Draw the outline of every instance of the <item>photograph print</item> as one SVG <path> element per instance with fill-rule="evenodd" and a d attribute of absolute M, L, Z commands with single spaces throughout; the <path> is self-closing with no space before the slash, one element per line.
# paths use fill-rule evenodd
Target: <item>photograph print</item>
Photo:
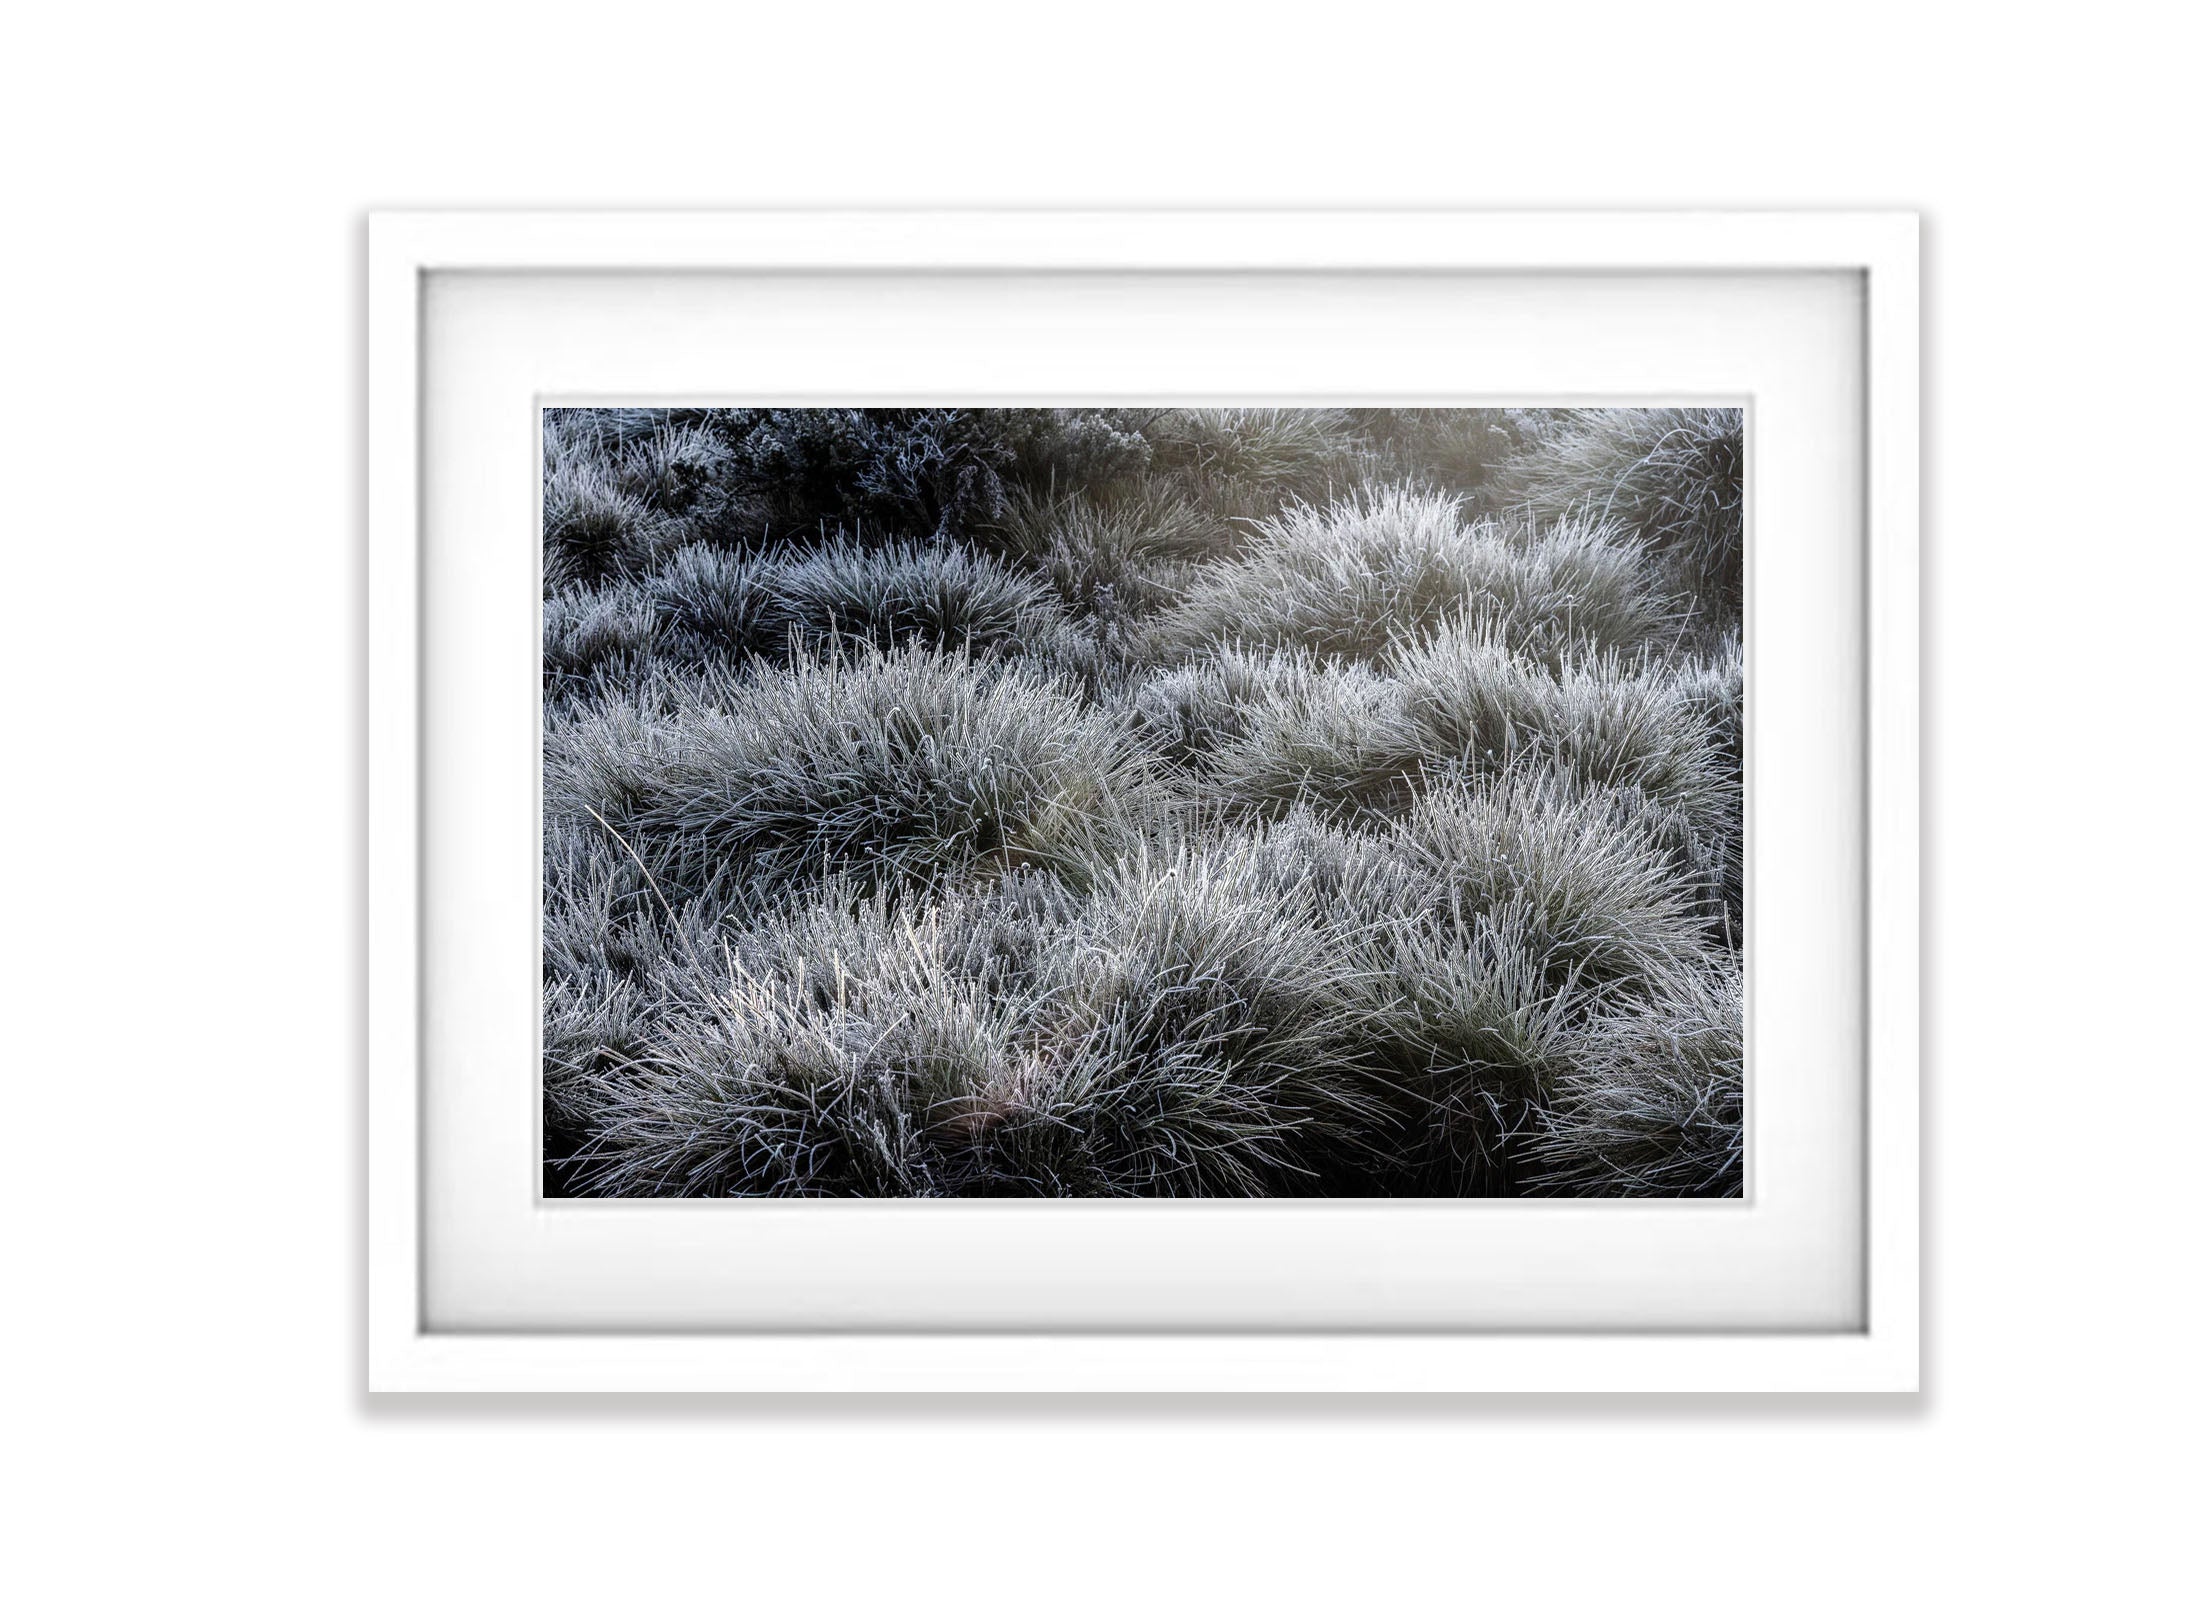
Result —
<path fill-rule="evenodd" d="M 1726 408 L 545 408 L 542 419 L 542 1192 L 550 1198 L 1731 1198 L 1743 1194 L 1743 413 Z"/>

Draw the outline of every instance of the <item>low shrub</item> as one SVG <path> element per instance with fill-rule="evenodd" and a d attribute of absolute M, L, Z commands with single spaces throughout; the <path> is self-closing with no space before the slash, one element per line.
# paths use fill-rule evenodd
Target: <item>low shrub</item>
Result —
<path fill-rule="evenodd" d="M 732 461 L 723 440 L 706 424 L 665 421 L 626 445 L 611 458 L 611 467 L 622 488 L 652 509 L 673 516 L 685 516 L 703 507 L 714 487 L 723 487 L 731 473 Z"/>
<path fill-rule="evenodd" d="M 1067 492 L 1103 493 L 1114 486 L 1140 478 L 1151 465 L 1154 449 L 1143 431 L 1151 412 L 1118 408 L 1016 408 L 969 412 L 969 425 L 994 441 L 1002 475 L 1017 487 L 1049 497 Z"/>
<path fill-rule="evenodd" d="M 730 455 L 730 469 L 782 540 L 802 542 L 843 529 L 868 535 L 951 536 L 1001 516 L 1008 497 L 1001 471 L 1013 461 L 1013 447 L 974 420 L 973 413 L 942 409 L 872 408 L 731 410 L 718 414 L 716 428 Z"/>

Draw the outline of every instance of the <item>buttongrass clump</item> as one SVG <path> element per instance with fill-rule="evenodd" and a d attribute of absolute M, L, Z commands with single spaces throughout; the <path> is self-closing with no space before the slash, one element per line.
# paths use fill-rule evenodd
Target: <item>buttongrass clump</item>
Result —
<path fill-rule="evenodd" d="M 1110 624 L 1128 624 L 1181 595 L 1200 561 L 1228 546 L 1233 531 L 1200 508 L 1183 490 L 1158 479 L 1140 478 L 1100 492 L 1077 491 L 1055 497 L 1019 496 L 992 535 L 1007 554 L 1043 579 L 1067 608 Z"/>
<path fill-rule="evenodd" d="M 1580 1027 L 1612 1008 L 1662 992 L 1672 973 L 1697 969 L 1709 959 L 1708 930 L 1629 797 L 1531 770 L 1482 787 L 1434 792 L 1403 816 L 1373 830 L 1355 831 L 1297 816 L 1267 840 L 1271 873 L 1312 893 L 1337 949 L 1353 950 L 1364 972 L 1362 1054 L 1404 1134 L 1390 1142 L 1401 1185 L 1418 1193 L 1515 1192 L 1533 1159 L 1521 1140 L 1573 1067 Z"/>
<path fill-rule="evenodd" d="M 766 671 L 725 689 L 717 708 L 658 718 L 619 709 L 552 729 L 547 761 L 551 784 L 627 842 L 670 883 L 694 894 L 730 871 L 755 884 L 780 886 L 854 873 L 886 886 L 945 881 L 978 868 L 998 872 L 1028 862 L 1072 874 L 1126 824 L 1145 776 L 1140 752 L 1115 715 L 1095 712 L 1033 672 L 911 646 L 883 653 L 797 652 L 786 669 Z"/>
<path fill-rule="evenodd" d="M 1523 434 L 1519 413 L 1492 408 L 1462 407 L 1422 407 L 1418 408 L 1380 408 L 1363 413 L 1369 438 L 1382 457 L 1382 469 L 1397 478 L 1470 494 L 1481 487 L 1500 464 L 1522 444 Z"/>
<path fill-rule="evenodd" d="M 1532 1192 L 1632 1198 L 1662 1196 L 1731 1197 L 1744 1193 L 1744 1074 L 1743 991 L 1737 968 L 1675 969 L 1660 993 L 1639 997 L 1589 1022 L 1577 1034 L 1570 1063 L 1528 1140 L 1538 1167 L 1528 1185 Z"/>
<path fill-rule="evenodd" d="M 1538 515 L 1555 515 L 1572 507 L 1615 520 L 1665 554 L 1674 580 L 1712 626 L 1721 628 L 1740 617 L 1742 601 L 1744 439 L 1742 411 L 1730 408 L 1606 408 L 1582 412 L 1534 448 L 1512 458 L 1498 477 L 1496 495 L 1507 504 L 1526 504 Z"/>
<path fill-rule="evenodd" d="M 1642 990 L 1672 968 L 1688 966 L 1703 956 L 1705 931 L 1674 879 L 1655 834 L 1626 793 L 1529 770 L 1484 788 L 1446 790 L 1430 795 L 1403 820 L 1395 838 L 1406 860 L 1426 869 L 1452 907 L 1477 920 L 1501 912 L 1512 919 L 1508 936 L 1534 958 L 1543 993 Z"/>
<path fill-rule="evenodd" d="M 560 590 L 545 599 L 543 625 L 543 673 L 545 701 L 552 705 L 629 691 L 659 649 L 657 619 L 644 596 L 624 584 L 601 590 L 582 588 Z"/>
<path fill-rule="evenodd" d="M 642 574 L 690 536 L 679 519 L 709 476 L 709 468 L 688 458 L 698 436 L 661 428 L 662 412 L 549 409 L 543 414 L 544 591 L 551 596 L 563 589 Z"/>
<path fill-rule="evenodd" d="M 1717 793 L 1723 800 L 1712 826 L 1699 830 L 1697 841 L 1709 878 L 1717 887 L 1720 920 L 1728 943 L 1738 950 L 1742 937 L 1744 882 L 1743 818 L 1740 801 L 1744 791 L 1745 761 L 1744 661 L 1740 633 L 1728 632 L 1713 647 L 1682 658 L 1673 671 L 1680 696 L 1704 721 L 1710 733 L 1711 750 L 1717 776 Z"/>
<path fill-rule="evenodd" d="M 873 945 L 861 976 L 840 960 L 754 970 L 728 948 L 701 1005 L 668 1014 L 640 1052 L 606 1077 L 589 1135 L 571 1160 L 574 1187 L 583 1193 L 671 1196 L 941 1195 L 972 1187 L 966 1151 L 973 1108 L 1010 1093 L 1022 1067 L 1016 1039 L 1028 1002 L 942 965 L 920 922 L 903 920 L 901 944 Z"/>
<path fill-rule="evenodd" d="M 768 574 L 788 643 L 797 646 L 856 639 L 882 648 L 916 642 L 977 655 L 1019 653 L 1059 624 L 1060 606 L 1037 580 L 1011 570 L 981 552 L 943 541 L 865 543 L 843 533 Z"/>
<path fill-rule="evenodd" d="M 1179 759 L 1188 759 L 1203 790 L 1226 805 L 1280 817 L 1302 802 L 1333 811 L 1395 814 L 1424 790 L 1474 783 L 1519 769 L 1555 773 L 1580 783 L 1632 792 L 1708 831 L 1738 828 L 1738 800 L 1695 680 L 1684 682 L 1660 663 L 1593 656 L 1566 658 L 1555 668 L 1511 650 L 1486 623 L 1446 624 L 1430 639 L 1404 648 L 1384 667 L 1317 662 L 1293 652 L 1249 657 L 1226 651 L 1152 680 L 1134 706 L 1134 725 Z"/>
<path fill-rule="evenodd" d="M 1369 466 L 1372 446 L 1348 412 L 1324 409 L 1239 407 L 1157 412 L 1146 424 L 1155 466 L 1184 484 L 1204 508 L 1225 519 L 1271 516 L 1292 500 L 1323 500 L 1357 486 Z"/>
<path fill-rule="evenodd" d="M 1673 607 L 1655 588 L 1645 550 L 1605 523 L 1570 515 L 1541 528 L 1519 519 L 1474 521 L 1459 496 L 1416 489 L 1380 488 L 1320 507 L 1298 502 L 1261 524 L 1244 556 L 1209 568 L 1179 607 L 1156 624 L 1155 649 L 1166 657 L 1224 640 L 1255 647 L 1289 647 L 1348 662 L 1382 660 L 1448 622 L 1480 619 L 1512 649 L 1544 661 L 1587 648 L 1632 653 L 1669 633 Z"/>
<path fill-rule="evenodd" d="M 620 489 L 603 473 L 583 465 L 554 473 L 546 480 L 544 504 L 545 537 L 544 582 L 546 594 L 645 570 L 667 539 L 661 520 L 637 498 Z"/>
<path fill-rule="evenodd" d="M 1061 609 L 1042 584 L 977 550 L 940 541 L 867 543 L 843 531 L 812 547 L 745 552 L 701 544 L 683 547 L 641 585 L 667 643 L 697 662 L 738 664 L 752 657 L 781 662 L 803 648 L 924 643 L 977 656 L 1024 653 L 1048 637 L 1062 623 Z"/>
<path fill-rule="evenodd" d="M 621 1042 L 588 1105 L 591 1134 L 566 1162 L 577 1192 L 666 1195 L 993 1194 L 1128 1196 L 1287 1193 L 1353 1157 L 1376 1111 L 1350 1066 L 1353 973 L 1321 934 L 1306 898 L 1259 892 L 1243 850 L 1125 858 L 1076 909 L 1028 881 L 916 911 L 871 900 L 826 900 L 724 941 L 701 958 L 694 996 Z"/>
<path fill-rule="evenodd" d="M 1401 684 L 1362 665 L 1311 664 L 1289 657 L 1275 658 L 1267 693 L 1248 700 L 1238 714 L 1236 736 L 1220 740 L 1198 769 L 1205 790 L 1230 806 L 1280 818 L 1301 804 L 1332 812 L 1389 812 L 1409 801 L 1429 754 Z"/>
<path fill-rule="evenodd" d="M 1131 722 L 1138 735 L 1178 765 L 1203 765 L 1214 752 L 1249 735 L 1260 707 L 1294 694 L 1304 695 L 1306 681 L 1320 670 L 1318 664 L 1301 652 L 1246 650 L 1226 644 L 1195 660 L 1144 677 L 1130 693 Z"/>
<path fill-rule="evenodd" d="M 679 549 L 640 585 L 659 631 L 669 647 L 695 663 L 738 663 L 754 655 L 780 655 L 787 630 L 774 565 L 755 556 L 705 543 L 693 543 Z"/>
<path fill-rule="evenodd" d="M 1041 984 L 1048 1002 L 1039 1016 L 1034 1066 L 1019 1083 L 1026 1098 L 988 1132 L 989 1160 L 1034 1181 L 1039 1193 L 1233 1196 L 1318 1191 L 1323 1179 L 1364 1166 L 1371 1121 L 1380 1114 L 1357 1065 L 1361 975 L 1352 954 L 1326 933 L 1310 895 L 1265 884 L 1247 843 L 1225 841 L 1142 851 L 1099 877 L 1077 922 L 1042 951 Z"/>
<path fill-rule="evenodd" d="M 1593 655 L 1566 659 L 1554 668 L 1511 651 L 1494 631 L 1478 626 L 1452 626 L 1401 653 L 1393 668 L 1428 759 L 1453 761 L 1469 771 L 1501 770 L 1523 764 L 1552 768 L 1587 783 L 1638 790 L 1710 825 L 1724 825 L 1739 801 L 1718 758 L 1714 735 L 1690 689 L 1658 662 Z"/>

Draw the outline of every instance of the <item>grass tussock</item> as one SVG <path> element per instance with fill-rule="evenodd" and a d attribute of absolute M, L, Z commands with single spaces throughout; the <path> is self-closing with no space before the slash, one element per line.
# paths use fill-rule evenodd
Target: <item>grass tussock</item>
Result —
<path fill-rule="evenodd" d="M 996 530 L 1000 543 L 1027 568 L 1039 575 L 1066 607 L 1104 623 L 1126 624 L 1149 615 L 1181 595 L 1202 561 L 1231 540 L 1232 530 L 1205 511 L 1184 490 L 1165 480 L 1141 477 L 1093 492 L 1079 491 L 1051 498 L 1021 494 Z"/>
<path fill-rule="evenodd" d="M 1670 629 L 1670 602 L 1654 587 L 1646 550 L 1604 523 L 1571 513 L 1542 528 L 1520 519 L 1475 519 L 1466 501 L 1452 493 L 1386 486 L 1320 505 L 1297 501 L 1258 526 L 1251 546 L 1240 558 L 1211 566 L 1155 630 L 1154 649 L 1166 657 L 1225 641 L 1243 646 L 1298 649 L 1342 661 L 1380 661 L 1451 621 L 1481 620 L 1512 650 L 1546 661 L 1588 648 L 1630 653 L 1663 639 Z"/>
<path fill-rule="evenodd" d="M 1271 515 L 1289 501 L 1327 497 L 1355 486 L 1370 468 L 1370 446 L 1350 412 L 1312 408 L 1265 408 L 1239 407 L 1156 412 L 1146 423 L 1157 466 L 1184 484 L 1207 510 L 1226 519 Z"/>
<path fill-rule="evenodd" d="M 790 647 L 846 639 L 885 648 L 914 642 L 981 655 L 1020 651 L 1056 625 L 1058 607 L 1038 580 L 1007 568 L 981 552 L 946 542 L 863 544 L 840 535 L 814 551 L 767 574 Z"/>
<path fill-rule="evenodd" d="M 1570 1065 L 1531 1137 L 1538 1167 L 1531 1186 L 1536 1192 L 1631 1196 L 1680 1195 L 1729 1198 L 1744 1192 L 1743 999 L 1739 972 L 1729 969 L 1681 975 L 1670 988 L 1591 1020 L 1576 1040 Z"/>
<path fill-rule="evenodd" d="M 1704 1195 L 1740 1191 L 1743 659 L 1738 414 L 1699 412 L 1225 409 L 600 410 L 553 410 L 544 418 L 544 1089 L 546 1178 L 552 1194 L 690 1196 Z"/>
<path fill-rule="evenodd" d="M 1744 440 L 1742 412 L 1734 408 L 1610 408 L 1580 412 L 1534 447 L 1513 458 L 1497 476 L 1496 490 L 1506 502 L 1528 505 L 1540 516 L 1579 507 L 1596 516 L 1612 518 L 1662 553 L 1672 578 L 1715 628 L 1738 621 L 1742 609 Z"/>
<path fill-rule="evenodd" d="M 778 886 L 852 874 L 889 886 L 933 882 L 983 866 L 997 871 L 1029 861 L 1074 874 L 1118 827 L 1143 778 L 1142 755 L 1111 715 L 1095 713 L 1036 674 L 910 646 L 874 654 L 799 654 L 788 668 L 736 683 L 714 707 L 655 717 L 618 708 L 553 729 L 547 752 L 548 783 L 631 848 L 667 882 L 700 893 L 730 872 L 754 884 Z"/>

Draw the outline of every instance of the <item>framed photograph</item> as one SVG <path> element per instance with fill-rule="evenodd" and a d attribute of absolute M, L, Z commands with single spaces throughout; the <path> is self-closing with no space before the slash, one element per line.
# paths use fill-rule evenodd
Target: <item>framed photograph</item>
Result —
<path fill-rule="evenodd" d="M 377 1390 L 1899 1390 L 1917 1387 L 1917 229 L 1908 214 L 1042 213 L 380 214 L 370 221 L 370 786 L 369 1385 Z"/>

